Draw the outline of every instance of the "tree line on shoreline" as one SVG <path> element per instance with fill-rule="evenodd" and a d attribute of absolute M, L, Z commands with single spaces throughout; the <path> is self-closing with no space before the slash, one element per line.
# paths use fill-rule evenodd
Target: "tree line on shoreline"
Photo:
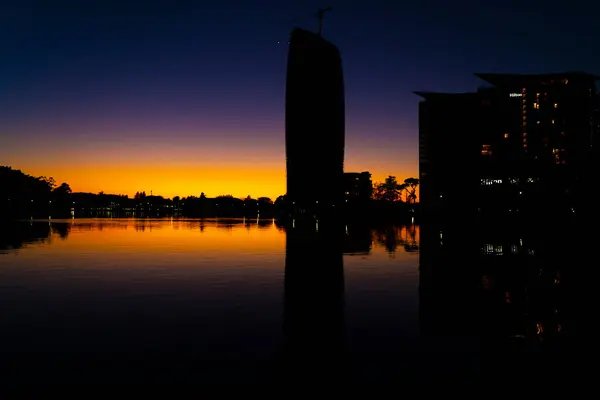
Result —
<path fill-rule="evenodd" d="M 138 191 L 132 198 L 126 195 L 117 194 L 73 192 L 68 183 L 57 184 L 54 178 L 43 176 L 35 177 L 7 166 L 0 166 L 0 216 L 9 218 L 42 217 L 52 216 L 56 218 L 72 217 L 129 216 L 149 217 L 178 215 L 189 217 L 218 216 L 255 216 L 274 217 L 286 211 L 285 194 L 274 199 L 267 197 L 252 198 L 250 195 L 245 198 L 237 198 L 228 194 L 208 199 L 203 192 L 198 196 L 176 196 L 171 199 L 156 195 L 149 195 L 144 191 Z M 400 213 L 415 212 L 418 207 L 416 192 L 419 183 L 418 179 L 410 178 L 399 184 L 394 176 L 390 176 L 383 182 L 373 184 L 373 191 L 368 208 L 375 213 Z M 362 211 L 350 204 L 347 208 L 354 212 Z M 405 201 L 401 200 L 404 193 Z"/>

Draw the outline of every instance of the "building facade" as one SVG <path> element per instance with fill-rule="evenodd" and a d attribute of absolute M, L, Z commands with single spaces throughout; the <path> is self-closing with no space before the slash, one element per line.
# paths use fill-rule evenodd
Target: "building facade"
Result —
<path fill-rule="evenodd" d="M 347 203 L 368 203 L 371 198 L 373 191 L 373 186 L 370 173 L 367 171 L 357 173 L 353 172 L 345 172 L 343 175 L 344 189 L 345 199 Z"/>
<path fill-rule="evenodd" d="M 451 210 L 492 214 L 531 214 L 535 212 L 574 213 L 585 208 L 594 165 L 598 164 L 594 146 L 598 131 L 598 96 L 595 76 L 583 73 L 536 75 L 494 74 L 475 74 L 492 85 L 472 93 L 452 94 L 416 92 L 425 99 L 419 105 L 421 201 L 424 213 L 448 215 Z"/>
<path fill-rule="evenodd" d="M 344 202 L 343 175 L 345 136 L 345 112 L 344 87 L 341 58 L 337 47 L 317 34 L 301 29 L 294 29 L 291 34 L 287 67 L 286 92 L 286 114 L 285 119 L 286 143 L 287 198 L 296 211 L 321 210 L 331 210 Z"/>

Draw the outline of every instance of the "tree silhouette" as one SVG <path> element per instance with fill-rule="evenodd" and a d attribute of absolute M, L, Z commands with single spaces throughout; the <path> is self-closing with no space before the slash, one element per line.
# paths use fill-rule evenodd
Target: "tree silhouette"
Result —
<path fill-rule="evenodd" d="M 402 186 L 398 184 L 395 176 L 388 176 L 383 183 L 377 183 L 373 192 L 373 196 L 376 200 L 380 200 L 392 203 L 398 201 L 401 196 Z"/>
<path fill-rule="evenodd" d="M 72 191 L 69 184 L 65 183 L 61 183 L 61 185 L 57 187 L 53 190 L 53 193 L 58 197 L 65 197 L 70 194 L 72 193 Z"/>
<path fill-rule="evenodd" d="M 407 202 L 409 203 L 413 203 L 413 205 L 416 201 L 416 189 L 420 183 L 419 179 L 410 177 L 404 180 L 404 183 L 403 188 L 407 193 Z"/>
<path fill-rule="evenodd" d="M 44 176 L 41 176 L 37 178 L 38 180 L 43 182 L 48 186 L 49 190 L 53 190 L 56 186 L 56 182 L 53 177 L 50 177 L 48 178 Z"/>

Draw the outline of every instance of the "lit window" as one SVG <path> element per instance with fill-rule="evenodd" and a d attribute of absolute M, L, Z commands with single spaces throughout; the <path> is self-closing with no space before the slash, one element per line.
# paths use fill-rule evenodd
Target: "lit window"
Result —
<path fill-rule="evenodd" d="M 539 109 L 539 104 L 538 103 L 534 103 L 534 105 L 533 103 L 534 109 Z"/>
<path fill-rule="evenodd" d="M 558 104 L 556 103 L 554 103 L 554 108 L 557 108 Z"/>
<path fill-rule="evenodd" d="M 537 124 L 540 124 L 540 121 L 538 119 Z"/>
<path fill-rule="evenodd" d="M 509 138 L 509 134 L 507 133 L 505 133 L 504 136 L 505 139 L 508 139 Z"/>
<path fill-rule="evenodd" d="M 482 147 L 481 153 L 482 155 L 486 155 L 491 156 L 492 154 L 491 145 L 487 144 L 483 144 Z"/>
<path fill-rule="evenodd" d="M 564 79 L 563 83 L 566 84 L 568 84 L 569 80 L 568 82 L 568 79 Z"/>
<path fill-rule="evenodd" d="M 552 118 L 551 123 L 554 124 L 555 122 L 554 118 L 553 120 Z"/>

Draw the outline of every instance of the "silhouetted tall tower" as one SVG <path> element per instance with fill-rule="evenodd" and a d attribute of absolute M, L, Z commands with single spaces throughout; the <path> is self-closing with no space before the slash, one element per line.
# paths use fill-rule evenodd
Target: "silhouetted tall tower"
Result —
<path fill-rule="evenodd" d="M 287 69 L 286 94 L 286 148 L 287 196 L 297 209 L 309 209 L 332 210 L 343 202 L 343 171 L 345 136 L 345 109 L 343 75 L 340 55 L 336 46 L 322 38 L 319 34 L 296 28 L 291 32 Z"/>

